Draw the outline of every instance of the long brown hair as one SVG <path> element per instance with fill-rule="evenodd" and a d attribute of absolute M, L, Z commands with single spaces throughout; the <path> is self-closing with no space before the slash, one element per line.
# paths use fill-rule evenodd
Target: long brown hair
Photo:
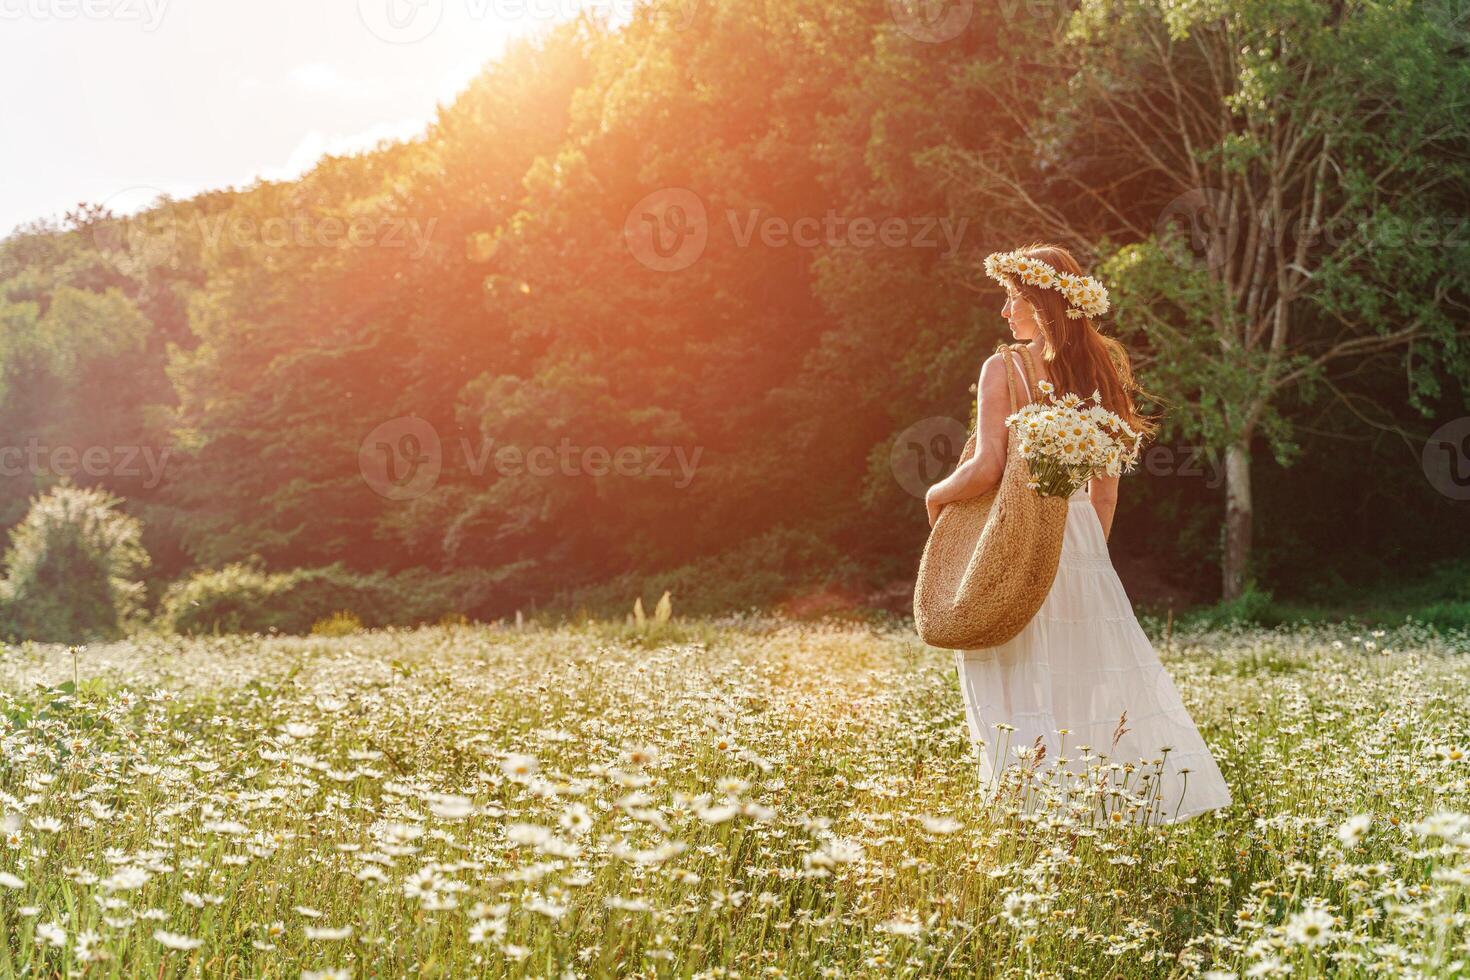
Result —
<path fill-rule="evenodd" d="M 1094 390 L 1099 391 L 1103 406 L 1118 415 L 1143 437 L 1141 444 L 1146 443 L 1158 427 L 1151 417 L 1142 415 L 1137 408 L 1134 394 L 1152 396 L 1138 385 L 1132 373 L 1126 349 L 1118 340 L 1099 333 L 1088 317 L 1070 318 L 1066 316 L 1067 302 L 1061 291 L 1030 285 L 1006 276 L 1010 285 L 1032 306 L 1044 342 L 1043 359 L 1047 374 L 1058 396 L 1071 392 L 1088 399 Z M 1060 272 L 1083 276 L 1082 269 L 1068 250 L 1059 245 L 1036 242 L 1018 250 L 1026 256 L 1046 263 Z"/>

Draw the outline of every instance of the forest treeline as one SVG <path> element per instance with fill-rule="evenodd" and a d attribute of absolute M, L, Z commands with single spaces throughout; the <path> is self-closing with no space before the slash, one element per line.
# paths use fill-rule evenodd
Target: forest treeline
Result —
<path fill-rule="evenodd" d="M 244 560 L 273 571 L 339 566 L 362 573 L 495 571 L 495 584 L 463 612 L 495 616 L 581 588 L 681 569 L 688 590 L 719 596 L 722 576 L 779 590 L 822 581 L 873 589 L 912 577 L 927 529 L 921 492 L 968 423 L 979 364 L 1004 338 L 1003 293 L 979 271 L 984 254 L 1039 239 L 1064 243 L 1113 288 L 1115 312 L 1098 325 L 1126 341 L 1163 437 L 1122 487 L 1113 551 L 1206 600 L 1254 582 L 1287 594 L 1401 577 L 1461 552 L 1470 521 L 1453 444 L 1468 403 L 1470 67 L 1463 30 L 1428 3 L 1083 1 L 1082 5 L 952 4 L 938 21 L 898 3 L 732 0 L 696 5 L 692 19 L 651 3 L 617 26 L 585 16 L 512 48 L 439 113 L 421 137 L 323 161 L 301 179 L 212 192 L 122 215 L 103 201 L 19 230 L 0 243 L 0 525 L 19 525 L 37 494 L 62 479 L 107 489 L 140 524 L 153 586 Z"/>

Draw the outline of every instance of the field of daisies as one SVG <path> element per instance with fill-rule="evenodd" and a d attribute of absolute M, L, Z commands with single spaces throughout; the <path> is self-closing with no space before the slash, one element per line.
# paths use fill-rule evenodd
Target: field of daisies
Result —
<path fill-rule="evenodd" d="M 899 977 L 1452 976 L 1470 973 L 1466 899 L 1470 876 L 1470 640 L 1410 626 L 1373 633 L 1346 628 L 1233 629 L 1158 638 L 1160 650 L 1234 792 L 1234 806 L 1178 825 L 1142 826 L 1110 817 L 1142 805 L 1101 748 L 1086 777 L 1058 789 L 1019 760 L 993 804 L 985 808 L 950 653 L 924 648 L 904 626 L 815 625 L 744 615 L 716 621 L 541 627 L 453 626 L 324 637 L 145 638 L 84 648 L 29 646 L 0 648 L 0 976 L 42 977 Z"/>

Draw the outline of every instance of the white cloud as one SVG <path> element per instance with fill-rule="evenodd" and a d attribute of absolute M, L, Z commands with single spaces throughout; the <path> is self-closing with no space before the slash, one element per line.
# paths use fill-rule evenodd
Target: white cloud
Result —
<path fill-rule="evenodd" d="M 289 88 L 298 93 L 348 100 L 363 101 L 378 97 L 381 93 L 381 84 L 375 79 L 362 80 L 346 78 L 335 66 L 317 62 L 297 66 L 288 73 L 286 81 Z"/>
<path fill-rule="evenodd" d="M 382 139 L 398 140 L 417 136 L 426 129 L 426 120 L 414 118 L 376 124 L 365 130 L 354 133 L 327 134 L 319 130 L 312 130 L 304 135 L 281 165 L 264 167 L 255 175 L 269 181 L 294 179 L 308 172 L 326 155 L 340 155 L 372 149 Z"/>

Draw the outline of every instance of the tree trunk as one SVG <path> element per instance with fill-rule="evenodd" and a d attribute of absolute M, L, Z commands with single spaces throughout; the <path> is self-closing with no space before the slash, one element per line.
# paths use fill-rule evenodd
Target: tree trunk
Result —
<path fill-rule="evenodd" d="M 1223 564 L 1223 599 L 1229 601 L 1239 597 L 1244 590 L 1251 549 L 1253 510 L 1251 491 L 1250 455 L 1249 441 L 1245 440 L 1228 445 L 1226 452 L 1226 507 L 1225 540 Z"/>

